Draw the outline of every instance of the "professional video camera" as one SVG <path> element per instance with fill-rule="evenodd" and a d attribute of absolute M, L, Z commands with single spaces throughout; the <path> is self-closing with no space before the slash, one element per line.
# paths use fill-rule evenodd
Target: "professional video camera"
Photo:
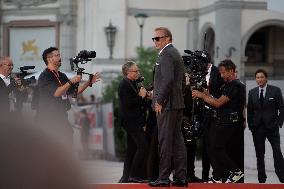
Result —
<path fill-rule="evenodd" d="M 207 66 L 210 61 L 210 59 L 208 53 L 205 51 L 198 51 L 193 52 L 189 50 L 185 50 L 183 51 L 189 55 L 182 56 L 184 62 L 186 73 L 189 73 L 190 85 L 192 89 L 202 90 L 203 86 L 205 88 L 207 87 L 206 76 L 208 72 Z"/>
<path fill-rule="evenodd" d="M 20 79 L 21 83 L 21 85 L 19 85 L 17 81 L 16 81 L 14 77 L 11 78 L 11 82 L 15 87 L 19 87 L 22 86 L 26 87 L 34 83 L 36 83 L 36 81 L 35 76 L 33 76 L 29 78 L 25 79 L 26 76 L 30 74 L 27 70 L 30 70 L 35 68 L 35 66 L 25 66 L 18 68 L 20 69 L 20 73 L 15 75 L 17 76 L 16 77 Z"/>
<path fill-rule="evenodd" d="M 84 72 L 85 69 L 78 66 L 80 65 L 77 64 L 81 63 L 82 64 L 86 64 L 87 62 L 93 60 L 91 59 L 96 57 L 96 52 L 94 51 L 81 50 L 78 54 L 78 55 L 73 58 L 70 58 L 70 62 L 71 70 L 77 72 L 77 75 L 79 75 L 85 74 L 89 75 L 89 85 L 91 88 L 92 84 L 92 80 L 94 75 L 89 73 Z M 77 95 L 79 83 L 76 83 L 74 92 L 72 96 L 73 98 L 77 98 Z"/>
<path fill-rule="evenodd" d="M 201 51 L 199 50 L 193 52 L 189 50 L 183 50 L 187 55 L 182 57 L 184 62 L 185 70 L 189 78 L 189 84 L 185 87 L 189 87 L 193 90 L 203 91 L 204 88 L 207 88 L 206 76 L 208 72 L 208 63 L 210 63 L 210 56 L 206 50 Z M 192 106 L 191 118 L 185 117 L 183 120 L 182 128 L 182 132 L 184 137 L 185 145 L 192 141 L 198 139 L 202 135 L 202 131 L 201 122 L 200 118 L 204 109 L 204 102 L 200 99 L 193 99 Z M 204 42 L 205 45 L 206 38 L 206 33 Z M 204 50 L 206 48 L 204 44 Z"/>

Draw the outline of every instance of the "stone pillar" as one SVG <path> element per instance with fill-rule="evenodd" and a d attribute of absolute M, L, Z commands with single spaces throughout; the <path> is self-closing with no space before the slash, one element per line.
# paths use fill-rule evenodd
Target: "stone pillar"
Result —
<path fill-rule="evenodd" d="M 243 69 L 243 65 L 241 65 L 241 9 L 237 7 L 228 6 L 220 4 L 216 11 L 215 44 L 215 62 L 217 66 L 221 60 L 228 58 L 232 60 L 237 66 L 238 73 L 239 77 L 243 75 L 244 71 Z"/>
<path fill-rule="evenodd" d="M 59 10 L 59 15 L 57 15 L 57 19 L 60 23 L 60 42 L 59 47 L 62 58 L 62 64 L 61 69 L 65 71 L 69 71 L 71 70 L 69 62 L 69 58 L 73 57 L 77 54 L 76 49 L 76 33 L 77 29 L 76 28 L 77 8 L 77 1 L 71 0 L 60 0 L 59 3 L 60 3 Z"/>
<path fill-rule="evenodd" d="M 187 24 L 187 49 L 193 51 L 197 50 L 198 46 L 198 36 L 199 38 L 198 31 L 198 25 L 199 27 L 198 17 L 195 12 L 190 17 Z"/>

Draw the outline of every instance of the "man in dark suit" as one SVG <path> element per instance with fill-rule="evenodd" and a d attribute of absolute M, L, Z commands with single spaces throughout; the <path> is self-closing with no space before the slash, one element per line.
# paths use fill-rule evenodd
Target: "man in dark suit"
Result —
<path fill-rule="evenodd" d="M 275 171 L 281 183 L 284 183 L 284 162 L 283 157 L 280 146 L 280 141 L 279 128 L 281 128 L 283 124 L 284 116 L 284 110 L 283 97 L 280 88 L 267 84 L 267 72 L 262 69 L 258 69 L 255 73 L 255 78 L 258 86 L 250 90 L 248 95 L 247 116 L 248 122 L 248 126 L 252 133 L 256 153 L 258 174 L 258 179 L 260 183 L 265 183 L 267 177 L 265 171 L 265 164 L 264 160 L 265 150 L 265 143 L 266 137 L 270 143 L 272 147 L 273 152 L 274 162 Z"/>
<path fill-rule="evenodd" d="M 0 57 L 0 100 L 0 115 L 1 119 L 5 119 L 9 117 L 10 113 L 10 102 L 9 95 L 12 90 L 12 87 L 10 79 L 10 75 L 12 71 L 13 67 L 13 63 L 10 57 Z"/>
<path fill-rule="evenodd" d="M 147 145 L 146 136 L 144 130 L 145 121 L 144 108 L 145 99 L 147 91 L 144 87 L 138 88 L 136 81 L 139 76 L 139 71 L 136 63 L 129 61 L 122 66 L 122 72 L 124 77 L 119 84 L 118 90 L 119 102 L 120 116 L 122 125 L 125 130 L 127 134 L 127 147 L 126 154 L 124 162 L 124 166 L 123 175 L 119 182 L 121 183 L 128 182 L 143 182 L 145 174 L 142 170 L 144 170 L 144 162 L 146 157 L 147 149 Z"/>
<path fill-rule="evenodd" d="M 5 57 L 0 57 L 0 106 L 0 110 L 1 120 L 5 120 L 3 119 L 9 120 L 14 112 L 11 111 L 17 108 L 15 101 L 11 101 L 15 99 L 19 101 L 19 95 L 25 95 L 27 91 L 26 92 L 27 87 L 23 86 L 20 78 L 16 76 L 12 78 L 11 77 L 11 73 L 13 69 L 13 63 L 11 58 L 7 56 Z M 9 96 L 13 91 L 13 95 L 14 99 L 10 99 Z M 12 109 L 11 102 L 13 102 L 14 107 L 14 109 Z"/>
<path fill-rule="evenodd" d="M 186 175 L 186 149 L 181 130 L 181 123 L 183 114 L 184 102 L 182 88 L 182 82 L 184 74 L 184 67 L 182 58 L 178 51 L 172 44 L 172 35 L 168 28 L 162 27 L 154 29 L 154 37 L 152 38 L 157 50 L 159 50 L 159 56 L 155 66 L 154 85 L 152 105 L 156 113 L 158 129 L 159 153 L 160 157 L 159 170 L 159 176 L 157 180 L 148 184 L 153 187 L 170 186 L 170 182 L 169 177 L 173 168 L 175 175 L 175 179 L 172 184 L 174 186 L 187 186 Z"/>

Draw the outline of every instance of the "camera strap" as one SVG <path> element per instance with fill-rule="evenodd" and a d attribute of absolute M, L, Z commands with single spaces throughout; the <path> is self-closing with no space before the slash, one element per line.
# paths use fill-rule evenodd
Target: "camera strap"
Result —
<path fill-rule="evenodd" d="M 63 86 L 63 85 L 59 78 L 59 73 L 53 70 L 48 69 L 55 77 L 56 78 L 59 85 L 62 86 Z M 61 96 L 62 100 L 67 100 L 68 97 L 67 97 L 66 93 Z"/>
<path fill-rule="evenodd" d="M 59 77 L 59 73 L 53 70 L 48 69 L 55 77 L 56 78 L 59 85 L 62 86 L 63 85 L 60 80 Z"/>

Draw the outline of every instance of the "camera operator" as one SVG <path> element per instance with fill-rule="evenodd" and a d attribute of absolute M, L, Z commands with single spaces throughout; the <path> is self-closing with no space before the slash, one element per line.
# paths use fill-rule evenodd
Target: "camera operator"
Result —
<path fill-rule="evenodd" d="M 123 175 L 119 182 L 121 183 L 130 182 L 134 182 L 139 183 L 144 182 L 145 173 L 143 172 L 144 168 L 144 161 L 146 157 L 147 153 L 147 146 L 148 146 L 144 130 L 145 120 L 144 110 L 146 93 L 147 93 L 146 89 L 142 87 L 137 88 L 137 80 L 139 76 L 139 71 L 137 65 L 133 62 L 129 61 L 122 66 L 123 79 L 120 81 L 118 89 L 119 103 L 119 107 L 121 122 L 123 127 L 127 134 L 127 145 L 126 154 L 124 162 L 124 166 Z"/>
<path fill-rule="evenodd" d="M 215 152 L 210 152 L 210 139 L 213 133 L 214 133 L 214 129 L 212 129 L 216 123 L 216 108 L 212 106 L 209 104 L 205 104 L 204 108 L 202 124 L 203 134 L 201 139 L 202 141 L 202 178 L 205 182 L 209 180 L 209 174 L 211 162 L 210 159 L 210 154 L 212 154 Z M 211 63 L 211 60 L 210 55 L 208 55 L 209 61 L 207 66 L 208 74 L 206 75 L 207 89 L 208 94 L 215 98 L 219 98 L 221 95 L 221 87 L 224 83 L 223 79 L 222 79 L 220 74 L 218 68 Z"/>
<path fill-rule="evenodd" d="M 38 101 L 37 118 L 40 123 L 44 126 L 44 129 L 57 137 L 62 139 L 65 143 L 70 145 L 72 142 L 72 136 L 73 132 L 68 120 L 67 112 L 71 107 L 68 97 L 68 95 L 72 94 L 75 89 L 74 85 L 80 82 L 82 76 L 78 75 L 69 80 L 65 74 L 59 71 L 61 64 L 61 59 L 58 48 L 54 47 L 50 47 L 45 49 L 42 55 L 42 57 L 47 67 L 40 75 L 38 81 Z M 100 74 L 96 73 L 91 81 L 84 83 L 78 90 L 78 94 L 82 93 L 86 89 L 90 83 L 88 82 L 95 83 L 100 78 Z"/>
<path fill-rule="evenodd" d="M 212 183 L 221 183 L 223 177 L 226 177 L 228 172 L 231 172 L 225 183 L 234 183 L 241 179 L 244 176 L 243 173 L 237 165 L 237 163 L 231 159 L 226 150 L 226 146 L 232 136 L 236 133 L 238 128 L 240 124 L 243 124 L 243 115 L 244 103 L 243 98 L 246 94 L 242 94 L 244 85 L 240 81 L 236 79 L 235 75 L 236 67 L 234 63 L 231 60 L 227 59 L 222 61 L 219 65 L 219 71 L 225 83 L 221 90 L 221 95 L 218 99 L 211 96 L 206 92 L 201 92 L 197 90 L 193 90 L 192 93 L 193 98 L 200 98 L 209 104 L 217 108 L 217 124 L 212 126 L 215 131 L 210 140 L 211 146 L 210 144 L 211 151 L 215 153 L 211 155 L 213 170 L 213 177 L 207 182 Z"/>
<path fill-rule="evenodd" d="M 0 83 L 0 114 L 1 119 L 9 119 L 11 115 L 11 109 L 12 103 L 11 105 L 10 100 L 9 96 L 10 96 L 12 91 L 15 92 L 20 92 L 26 89 L 21 85 L 21 81 L 20 78 L 16 77 L 12 79 L 11 77 L 11 73 L 13 69 L 13 63 L 11 58 L 7 56 L 5 57 L 0 57 L 0 78 L 1 76 Z"/>

